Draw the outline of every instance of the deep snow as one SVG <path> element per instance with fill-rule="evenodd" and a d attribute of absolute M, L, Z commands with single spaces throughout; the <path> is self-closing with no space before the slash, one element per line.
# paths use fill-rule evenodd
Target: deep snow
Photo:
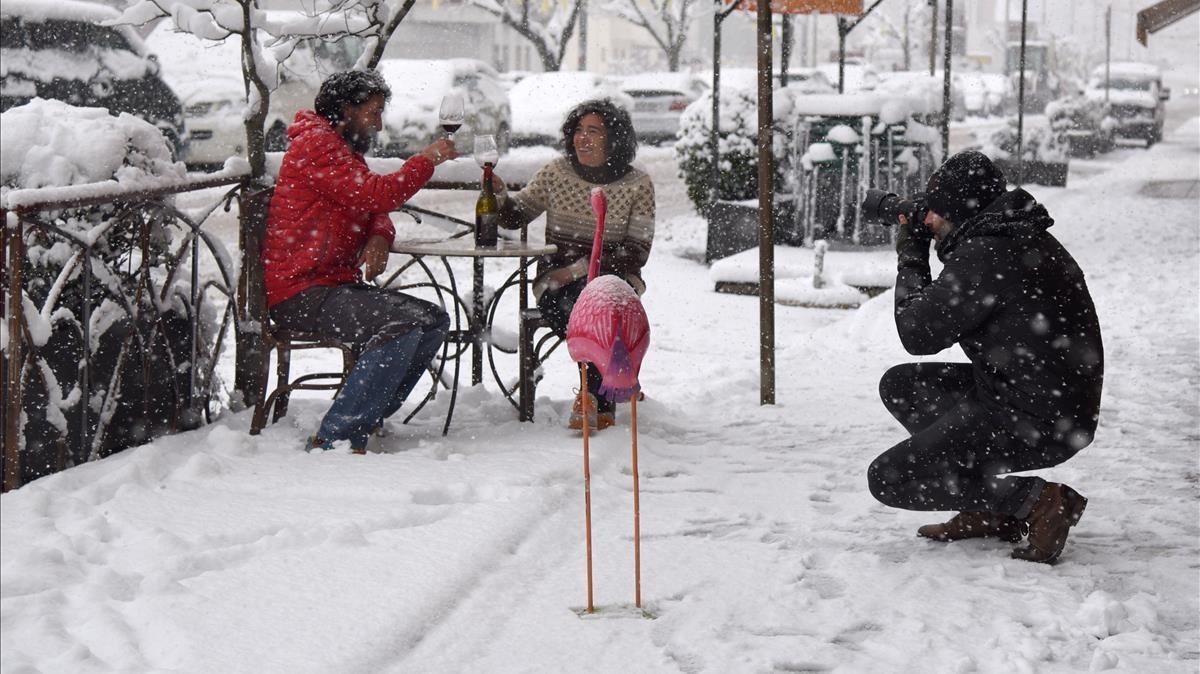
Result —
<path fill-rule="evenodd" d="M 1058 566 L 1013 561 L 997 542 L 935 543 L 914 537 L 915 527 L 944 515 L 888 510 L 869 497 L 863 473 L 871 459 L 903 436 L 876 397 L 877 379 L 889 365 L 907 360 L 892 325 L 890 291 L 851 311 L 777 307 L 778 405 L 759 407 L 757 299 L 713 293 L 708 269 L 693 260 L 703 248 L 703 223 L 689 209 L 668 149 L 644 149 L 641 160 L 658 184 L 659 225 L 644 301 L 653 331 L 642 374 L 648 400 L 640 406 L 643 597 L 653 620 L 629 616 L 633 588 L 627 407 L 620 407 L 617 427 L 592 438 L 597 617 L 582 619 L 574 612 L 585 602 L 580 439 L 564 429 L 575 373 L 562 348 L 539 388 L 538 423 L 523 425 L 491 386 L 464 390 L 449 437 L 439 435 L 445 395 L 407 427 L 394 419 L 378 453 L 355 457 L 343 449 L 313 456 L 299 449 L 329 403 L 321 398 L 296 398 L 287 417 L 256 437 L 248 437 L 249 413 L 227 414 L 217 423 L 51 476 L 0 497 L 0 667 L 4 672 L 53 671 L 313 672 L 614 671 L 756 672 L 760 671 L 1001 672 L 1066 671 L 1195 672 L 1200 654 L 1200 465 L 1200 231 L 1196 199 L 1154 199 L 1138 193 L 1146 181 L 1200 179 L 1200 124 L 1197 117 L 1149 151 L 1127 147 L 1093 161 L 1073 161 L 1070 189 L 1032 188 L 1058 222 L 1053 229 L 1087 273 L 1103 327 L 1108 369 L 1096 443 L 1062 466 L 1038 474 L 1076 486 L 1091 501 Z M 468 210 L 468 195 L 427 194 L 415 203 Z"/>

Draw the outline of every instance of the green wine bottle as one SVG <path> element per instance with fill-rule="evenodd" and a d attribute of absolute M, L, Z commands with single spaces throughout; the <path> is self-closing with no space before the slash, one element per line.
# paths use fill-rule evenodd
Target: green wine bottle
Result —
<path fill-rule="evenodd" d="M 495 195 L 492 182 L 493 170 L 491 163 L 484 163 L 483 188 L 476 204 L 475 223 L 475 242 L 477 246 L 496 246 L 498 238 L 498 228 L 497 223 L 499 215 L 498 201 Z"/>

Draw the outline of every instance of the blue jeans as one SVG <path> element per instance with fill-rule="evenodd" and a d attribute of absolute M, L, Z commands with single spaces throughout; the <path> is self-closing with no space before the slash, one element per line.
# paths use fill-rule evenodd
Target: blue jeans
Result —
<path fill-rule="evenodd" d="M 449 316 L 437 305 L 401 293 L 364 284 L 311 288 L 271 308 L 272 317 L 280 327 L 324 334 L 358 345 L 362 353 L 323 420 L 317 435 L 327 443 L 348 439 L 354 449 L 364 448 L 369 434 L 387 418 L 399 410 L 424 373 L 444 341 L 450 323 Z"/>

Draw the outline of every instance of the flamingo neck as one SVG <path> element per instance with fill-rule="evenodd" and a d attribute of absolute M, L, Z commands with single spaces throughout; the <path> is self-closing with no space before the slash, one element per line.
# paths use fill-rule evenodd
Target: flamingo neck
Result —
<path fill-rule="evenodd" d="M 597 214 L 597 222 L 590 260 L 588 275 L 588 281 L 589 283 L 597 277 L 599 271 L 605 225 L 605 213 L 602 211 Z"/>

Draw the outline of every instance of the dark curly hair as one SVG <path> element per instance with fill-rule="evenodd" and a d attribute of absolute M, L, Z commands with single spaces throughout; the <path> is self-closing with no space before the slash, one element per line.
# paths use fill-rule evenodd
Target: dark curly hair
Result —
<path fill-rule="evenodd" d="M 606 131 L 606 167 L 618 175 L 624 174 L 632 162 L 637 152 L 637 141 L 630 115 L 627 111 L 606 98 L 589 100 L 579 104 L 569 112 L 562 126 L 562 135 L 565 153 L 572 165 L 578 167 L 579 163 L 572 139 L 583 117 L 589 114 L 596 114 L 601 118 Z"/>
<path fill-rule="evenodd" d="M 386 101 L 391 98 L 391 90 L 381 75 L 375 71 L 352 70 L 333 74 L 323 81 L 314 102 L 315 111 L 335 125 L 342 120 L 344 105 L 360 105 L 375 95 L 382 95 Z"/>

